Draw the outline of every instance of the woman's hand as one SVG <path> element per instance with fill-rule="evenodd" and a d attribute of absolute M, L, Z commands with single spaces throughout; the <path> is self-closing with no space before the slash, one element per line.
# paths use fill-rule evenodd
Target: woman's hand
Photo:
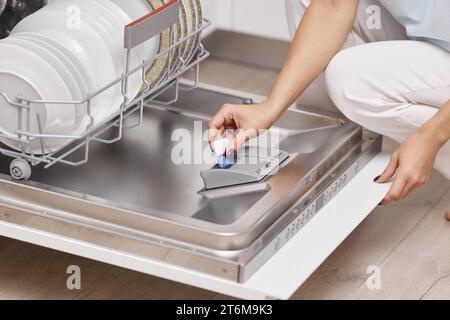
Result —
<path fill-rule="evenodd" d="M 439 139 L 436 139 L 436 135 L 425 128 L 422 128 L 413 134 L 396 150 L 392 156 L 389 164 L 380 177 L 375 180 L 378 183 L 385 183 L 395 175 L 394 181 L 388 193 L 381 204 L 385 204 L 405 198 L 410 193 L 424 184 L 428 181 L 438 153 L 442 145 Z"/>
<path fill-rule="evenodd" d="M 341 49 L 353 25 L 356 16 L 359 0 L 346 0 L 324 1 L 319 0 L 311 2 L 304 15 L 296 33 L 287 58 L 277 81 L 267 101 L 259 105 L 224 105 L 210 123 L 209 140 L 211 144 L 219 135 L 225 135 L 226 129 L 238 130 L 232 135 L 232 142 L 227 150 L 228 154 L 231 149 L 237 150 L 249 139 L 259 134 L 260 130 L 269 129 L 279 116 L 296 101 L 301 94 L 326 67 L 335 54 Z"/>
<path fill-rule="evenodd" d="M 237 105 L 227 104 L 223 105 L 219 111 L 209 123 L 209 142 L 211 143 L 218 138 L 227 137 L 231 142 L 226 150 L 226 154 L 229 155 L 232 151 L 237 150 L 248 140 L 257 136 L 265 130 L 269 129 L 278 118 L 274 108 L 270 104 L 270 103 L 266 101 L 256 105 Z"/>

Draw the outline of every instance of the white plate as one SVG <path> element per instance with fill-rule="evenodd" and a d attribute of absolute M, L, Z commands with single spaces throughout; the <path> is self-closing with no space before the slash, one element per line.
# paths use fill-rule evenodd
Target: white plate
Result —
<path fill-rule="evenodd" d="M 17 35 L 9 37 L 3 40 L 3 43 L 15 45 L 22 47 L 31 51 L 37 54 L 42 58 L 46 60 L 56 70 L 63 80 L 64 84 L 66 85 L 70 92 L 73 100 L 82 100 L 82 94 L 80 89 L 74 77 L 64 63 L 55 55 L 50 51 L 32 39 L 21 37 L 19 33 Z M 74 107 L 72 111 L 68 108 L 72 115 L 74 118 L 76 112 Z"/>
<path fill-rule="evenodd" d="M 59 42 L 45 35 L 39 33 L 33 32 L 21 32 L 19 33 L 13 33 L 11 36 L 18 34 L 25 36 L 29 36 L 36 39 L 39 39 L 48 43 L 50 47 L 54 48 L 55 51 L 59 51 L 62 55 L 66 57 L 74 67 L 77 72 L 79 79 L 78 83 L 84 88 L 84 92 L 89 93 L 91 89 L 95 87 L 95 84 L 91 78 L 86 66 L 78 59 L 74 52 Z"/>
<path fill-rule="evenodd" d="M 129 16 L 132 21 L 136 21 L 154 10 L 152 8 L 146 0 L 110 0 L 118 6 Z M 158 34 L 144 43 L 144 48 L 145 60 L 149 59 L 157 54 L 159 46 L 159 36 Z"/>
<path fill-rule="evenodd" d="M 74 63 L 78 60 L 70 58 L 71 54 L 55 41 L 41 34 L 33 32 L 22 32 L 10 36 L 13 38 L 17 37 L 19 38 L 28 39 L 40 44 L 43 47 L 50 51 L 61 60 L 70 71 L 72 75 L 76 78 L 77 83 L 82 93 L 82 97 L 86 97 L 89 91 L 88 86 L 79 67 Z"/>
<path fill-rule="evenodd" d="M 110 22 L 111 34 L 117 35 L 115 37 L 116 47 L 114 51 L 114 56 L 118 61 L 121 66 L 120 72 L 117 76 L 122 76 L 126 70 L 126 56 L 127 52 L 124 48 L 124 34 L 125 26 L 132 22 L 133 20 L 123 9 L 110 0 L 76 0 L 85 4 L 95 7 L 97 12 L 105 17 Z M 157 45 L 152 42 L 146 42 L 132 49 L 130 53 L 130 69 L 132 69 L 143 63 L 146 58 L 145 55 L 145 50 L 151 50 L 152 45 L 155 53 L 157 50 Z M 139 92 L 143 84 L 141 71 L 136 71 L 130 78 L 128 82 L 128 101 L 133 100 Z M 122 103 L 124 98 L 120 97 Z"/>
<path fill-rule="evenodd" d="M 69 10 L 62 11 L 50 8 L 47 6 L 24 19 L 13 29 L 12 34 L 31 31 L 43 34 L 56 41 L 73 53 L 74 58 L 79 60 L 80 64 L 84 66 L 91 83 L 95 85 L 90 89 L 90 93 L 92 94 L 112 82 L 116 77 L 113 58 L 107 46 L 102 38 L 92 26 L 84 20 L 77 26 L 69 26 Z M 92 114 L 95 123 L 101 122 L 110 111 L 121 91 L 120 84 L 117 84 L 94 98 L 92 105 Z"/>
<path fill-rule="evenodd" d="M 113 29 L 111 29 L 111 25 L 105 17 L 98 12 L 98 8 L 94 6 L 95 2 L 91 0 L 84 1 L 82 0 L 77 0 L 78 2 L 84 4 L 80 8 L 80 13 L 83 18 L 83 22 L 88 24 L 93 27 L 102 38 L 112 56 L 114 63 L 115 77 L 110 80 L 111 82 L 120 76 L 124 72 L 123 67 L 123 63 L 116 53 L 117 51 L 117 44 L 118 42 Z M 68 6 L 73 5 L 71 1 L 57 0 L 48 5 L 46 9 L 62 11 L 65 12 Z M 110 115 L 118 111 L 123 101 L 123 97 L 121 95 L 117 95 L 116 99 L 109 110 L 104 109 L 106 113 L 102 114 L 102 118 L 106 118 Z M 136 79 L 134 85 L 137 86 Z"/>
<path fill-rule="evenodd" d="M 81 101 L 88 96 L 88 89 L 81 75 L 68 57 L 67 57 L 60 51 L 45 41 L 45 37 L 40 37 L 40 34 L 26 33 L 18 33 L 10 37 L 10 39 L 14 38 L 19 40 L 31 42 L 32 43 L 24 43 L 22 46 L 30 49 L 34 51 L 44 58 L 49 57 L 48 61 L 57 59 L 57 63 L 53 65 L 69 87 L 73 100 Z M 89 122 L 85 105 L 79 104 L 75 105 L 76 123 L 72 134 L 78 135 L 82 134 L 85 130 Z M 53 57 L 49 56 L 50 53 Z"/>
<path fill-rule="evenodd" d="M 0 90 L 6 93 L 10 98 L 21 97 L 33 100 L 72 100 L 71 94 L 60 75 L 49 62 L 35 53 L 25 48 L 0 41 Z M 38 124 L 36 118 L 37 114 L 41 115 L 43 133 L 52 134 L 66 134 L 73 129 L 74 123 L 73 106 L 52 104 L 32 104 L 30 111 L 30 132 L 39 133 Z M 14 139 L 18 126 L 17 120 L 19 116 L 17 108 L 8 104 L 4 99 L 0 99 L 0 109 L 2 113 L 0 120 L 0 130 Z M 45 145 L 47 151 L 54 151 L 68 142 L 61 139 L 54 139 Z M 27 152 L 42 154 L 39 141 L 34 141 Z M 20 143 L 14 141 L 1 139 L 5 144 L 15 149 L 20 149 Z M 25 127 L 27 114 L 23 113 L 22 122 Z"/>
<path fill-rule="evenodd" d="M 113 43 L 110 49 L 115 60 L 116 65 L 118 69 L 116 78 L 118 78 L 124 74 L 126 69 L 126 51 L 124 48 L 124 32 L 125 26 L 129 24 L 132 20 L 121 8 L 109 0 L 52 0 L 50 4 L 65 3 L 77 3 L 78 5 L 82 4 L 81 12 L 91 10 L 90 14 L 96 13 L 96 16 L 103 25 L 105 27 L 109 30 L 108 34 L 113 36 Z M 144 51 L 146 46 L 153 46 L 153 49 L 156 53 L 156 45 L 153 43 L 145 43 L 131 50 L 130 63 L 130 69 L 134 68 L 141 64 L 144 60 Z M 141 72 L 137 72 L 131 76 L 128 85 L 128 92 L 127 96 L 129 101 L 135 98 L 139 91 L 142 85 L 142 76 Z M 121 95 L 121 99 L 123 103 L 123 99 Z"/>
<path fill-rule="evenodd" d="M 109 0 L 119 6 L 130 18 L 132 22 L 141 18 L 150 12 L 154 11 L 153 10 L 148 4 L 145 0 Z"/>
<path fill-rule="evenodd" d="M 122 65 L 122 72 L 118 75 L 120 76 L 126 72 L 127 56 L 127 52 L 124 48 L 124 34 L 125 26 L 132 22 L 132 19 L 118 6 L 110 0 L 76 0 L 92 3 L 99 7 L 98 11 L 104 14 L 107 12 L 118 18 L 117 23 L 110 24 L 115 28 L 114 34 L 116 35 L 117 43 L 117 48 L 115 51 L 114 56 L 119 59 Z M 129 77 L 128 86 L 128 92 L 127 96 L 129 101 L 133 100 L 138 94 L 143 84 L 141 71 L 138 71 Z M 144 53 L 144 44 L 137 46 L 130 51 L 129 70 L 133 69 L 142 64 L 145 60 Z"/>

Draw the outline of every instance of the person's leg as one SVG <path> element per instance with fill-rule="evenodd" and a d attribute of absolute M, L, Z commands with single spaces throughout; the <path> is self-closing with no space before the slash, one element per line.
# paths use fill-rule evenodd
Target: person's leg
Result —
<path fill-rule="evenodd" d="M 400 143 L 432 117 L 450 98 L 450 53 L 429 43 L 417 41 L 386 41 L 366 44 L 350 48 L 342 51 L 335 56 L 327 68 L 325 77 L 328 92 L 336 106 L 350 119 L 364 127 L 389 137 Z M 441 150 L 436 163 L 436 168 L 450 179 L 450 142 Z"/>
<path fill-rule="evenodd" d="M 404 28 L 399 24 L 395 20 L 384 8 L 377 0 L 360 0 L 357 17 L 352 30 L 343 46 L 343 49 L 369 42 L 388 40 L 399 40 L 406 39 L 406 34 Z M 326 110 L 337 111 L 327 92 L 323 73 L 321 73 L 302 95 L 299 100 L 299 104 L 303 106 L 326 109 Z M 307 8 L 312 0 L 285 0 L 286 4 L 287 21 L 291 35 L 294 36 L 297 28 Z M 380 28 L 375 28 L 378 17 Z"/>

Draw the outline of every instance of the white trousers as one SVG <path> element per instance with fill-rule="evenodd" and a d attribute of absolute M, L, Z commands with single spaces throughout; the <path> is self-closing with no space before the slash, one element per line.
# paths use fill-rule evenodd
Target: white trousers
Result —
<path fill-rule="evenodd" d="M 299 99 L 299 104 L 307 106 L 335 110 L 336 107 L 351 120 L 373 131 L 389 137 L 400 143 L 432 117 L 450 98 L 450 53 L 436 46 L 425 42 L 408 40 L 403 27 L 375 0 L 360 0 L 356 22 L 341 51 L 334 57 L 324 73 L 318 77 Z M 286 0 L 289 27 L 293 34 L 311 0 Z M 441 149 L 436 162 L 436 168 L 450 180 L 450 141 Z M 381 29 L 371 29 L 368 20 L 374 11 L 371 6 L 377 6 L 375 10 L 380 10 Z"/>

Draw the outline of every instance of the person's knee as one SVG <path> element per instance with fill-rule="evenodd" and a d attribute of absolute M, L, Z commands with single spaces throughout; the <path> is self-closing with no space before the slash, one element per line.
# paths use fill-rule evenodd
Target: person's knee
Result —
<path fill-rule="evenodd" d="M 325 72 L 325 80 L 328 93 L 333 102 L 340 111 L 352 121 L 359 122 L 363 114 L 364 104 L 362 104 L 360 95 L 364 92 L 361 81 L 358 80 L 360 70 L 356 69 L 354 63 L 356 58 L 352 51 L 353 48 L 349 48 L 336 54 L 329 64 Z"/>

